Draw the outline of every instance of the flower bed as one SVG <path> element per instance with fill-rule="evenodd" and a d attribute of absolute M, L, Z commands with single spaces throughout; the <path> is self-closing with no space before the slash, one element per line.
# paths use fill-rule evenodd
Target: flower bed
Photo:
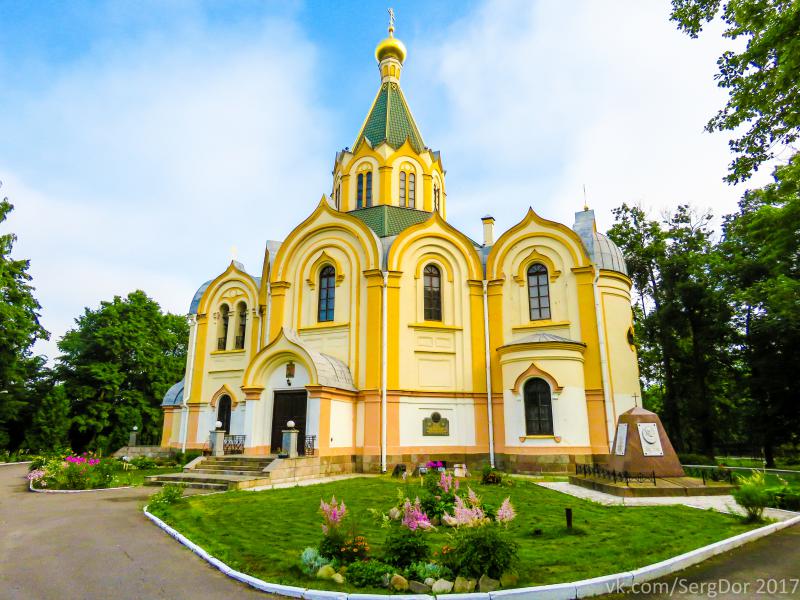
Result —
<path fill-rule="evenodd" d="M 572 580 L 639 568 L 753 528 L 735 517 L 681 506 L 635 508 L 597 505 L 539 487 L 527 481 L 513 480 L 513 485 L 482 485 L 479 478 L 457 483 L 449 474 L 436 473 L 438 490 L 425 488 L 433 482 L 409 477 L 403 484 L 392 478 L 356 478 L 312 486 L 260 492 L 233 492 L 204 497 L 191 497 L 174 504 L 151 507 L 151 511 L 229 566 L 270 582 L 316 589 L 387 593 L 394 590 L 435 593 L 477 590 L 499 586 L 516 587 Z M 573 508 L 575 527 L 569 531 L 565 527 L 564 508 Z M 427 503 L 442 510 L 438 518 L 425 508 Z M 320 527 L 320 511 L 327 534 Z M 333 532 L 331 544 L 324 541 Z"/>
<path fill-rule="evenodd" d="M 33 457 L 27 477 L 31 487 L 36 490 L 63 491 L 76 491 L 125 487 L 142 484 L 146 475 L 165 472 L 166 469 L 177 470 L 177 467 L 158 467 L 154 460 L 148 458 L 134 459 L 130 461 L 107 457 L 103 458 L 87 453 L 79 454 L 69 454 L 64 456 L 44 457 Z"/>

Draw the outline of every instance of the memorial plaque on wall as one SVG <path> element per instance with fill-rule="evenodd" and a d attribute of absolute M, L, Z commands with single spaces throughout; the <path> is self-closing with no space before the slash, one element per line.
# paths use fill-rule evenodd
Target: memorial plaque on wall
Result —
<path fill-rule="evenodd" d="M 639 432 L 642 450 L 644 456 L 663 456 L 664 454 L 658 430 L 657 424 L 653 422 L 637 423 Z"/>
<path fill-rule="evenodd" d="M 624 456 L 626 451 L 628 427 L 627 423 L 620 423 L 618 425 L 616 437 L 615 448 L 615 454 L 620 456 Z"/>
<path fill-rule="evenodd" d="M 440 413 L 434 411 L 431 416 L 423 419 L 422 428 L 422 432 L 423 436 L 449 436 L 449 421 L 447 418 L 443 418 Z"/>

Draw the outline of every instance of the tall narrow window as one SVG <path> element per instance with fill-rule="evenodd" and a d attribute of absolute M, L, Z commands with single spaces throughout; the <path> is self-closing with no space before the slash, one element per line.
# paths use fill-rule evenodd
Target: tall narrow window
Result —
<path fill-rule="evenodd" d="M 407 206 L 411 208 L 415 208 L 415 174 L 411 173 L 408 176 L 408 191 Z"/>
<path fill-rule="evenodd" d="M 334 320 L 335 286 L 335 270 L 332 266 L 328 265 L 323 267 L 320 273 L 318 309 L 318 322 L 330 322 Z"/>
<path fill-rule="evenodd" d="M 369 170 L 366 174 L 366 206 L 371 208 L 372 204 L 372 172 Z"/>
<path fill-rule="evenodd" d="M 526 428 L 526 435 L 553 435 L 553 423 L 551 397 L 551 391 L 549 385 L 542 379 L 535 378 L 527 381 L 524 387 L 524 397 Z"/>
<path fill-rule="evenodd" d="M 424 269 L 424 276 L 423 280 L 424 286 L 424 320 L 429 321 L 441 321 L 441 298 L 440 271 L 435 265 L 429 264 Z"/>
<path fill-rule="evenodd" d="M 439 211 L 440 199 L 440 189 L 438 185 L 434 185 L 433 195 L 434 199 L 434 211 L 437 212 Z"/>
<path fill-rule="evenodd" d="M 238 328 L 235 340 L 235 349 L 244 349 L 245 345 L 245 339 L 247 320 L 247 306 L 244 302 L 240 302 L 237 307 L 238 317 Z"/>
<path fill-rule="evenodd" d="M 227 432 L 230 432 L 231 411 L 231 397 L 226 394 L 221 396 L 218 401 L 218 406 L 217 419 L 221 424 L 221 429 Z"/>
<path fill-rule="evenodd" d="M 546 267 L 538 263 L 530 266 L 527 272 L 529 297 L 530 320 L 542 320 L 551 318 L 550 307 L 549 292 L 548 273 Z"/>
<path fill-rule="evenodd" d="M 363 208 L 364 179 L 364 173 L 359 173 L 357 177 L 357 201 L 356 208 Z"/>
<path fill-rule="evenodd" d="M 399 177 L 399 206 L 406 206 L 406 173 L 401 170 Z"/>
<path fill-rule="evenodd" d="M 335 206 L 337 210 L 341 210 L 341 184 L 338 184 L 335 193 Z"/>
<path fill-rule="evenodd" d="M 230 315 L 230 310 L 227 304 L 223 304 L 220 308 L 220 320 L 218 330 L 218 339 L 217 350 L 226 350 L 227 346 L 227 339 Z"/>

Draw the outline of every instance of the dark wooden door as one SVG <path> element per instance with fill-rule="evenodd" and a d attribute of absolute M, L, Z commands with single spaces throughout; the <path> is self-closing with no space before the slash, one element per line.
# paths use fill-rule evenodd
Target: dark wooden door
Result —
<path fill-rule="evenodd" d="M 302 456 L 304 452 L 306 423 L 307 401 L 307 391 L 274 391 L 274 400 L 272 426 L 271 451 L 276 452 L 282 445 L 282 432 L 286 427 L 286 423 L 291 420 L 295 422 L 295 428 L 299 430 L 297 452 Z"/>

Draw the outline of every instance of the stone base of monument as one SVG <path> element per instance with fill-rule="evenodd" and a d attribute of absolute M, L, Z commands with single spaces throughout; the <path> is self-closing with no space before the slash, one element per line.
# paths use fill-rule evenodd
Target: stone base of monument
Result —
<path fill-rule="evenodd" d="M 622 475 L 617 481 L 604 477 L 588 475 L 573 475 L 568 478 L 570 483 L 589 489 L 621 497 L 661 497 L 727 495 L 731 494 L 735 487 L 726 482 L 715 482 L 709 481 L 704 484 L 702 479 L 690 477 L 656 477 L 654 485 L 652 478 L 646 481 L 645 477 L 630 478 L 626 481 Z"/>
<path fill-rule="evenodd" d="M 687 477 L 658 415 L 641 407 L 634 407 L 619 416 L 614 441 L 609 455 L 595 456 L 595 465 L 575 465 L 575 475 L 570 477 L 570 482 L 583 487 L 619 496 L 632 497 L 727 495 L 735 488 L 728 483 L 705 481 L 699 478 Z"/>

